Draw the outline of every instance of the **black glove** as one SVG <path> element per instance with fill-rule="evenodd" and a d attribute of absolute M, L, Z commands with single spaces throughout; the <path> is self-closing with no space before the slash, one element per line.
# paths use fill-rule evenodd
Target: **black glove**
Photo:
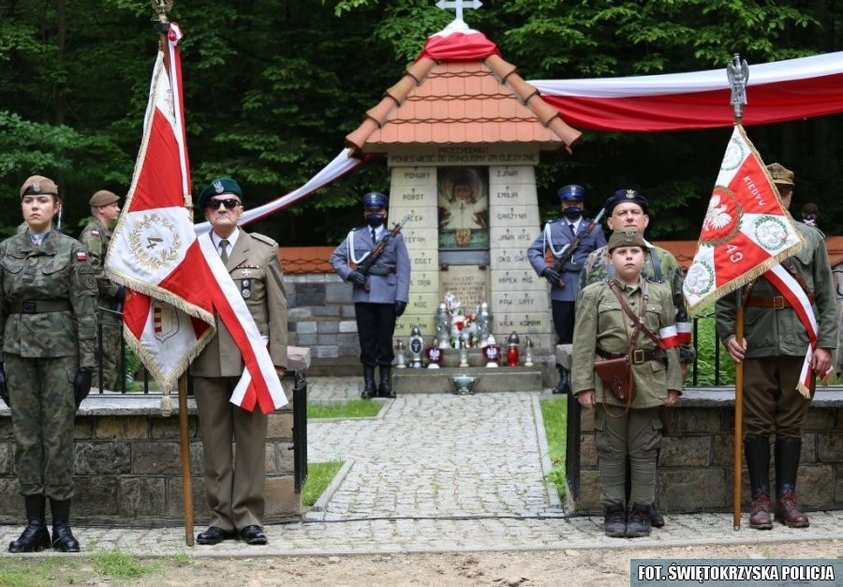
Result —
<path fill-rule="evenodd" d="M 400 318 L 406 310 L 407 302 L 400 301 L 396 301 L 395 304 L 395 310 L 396 318 Z"/>
<path fill-rule="evenodd" d="M 0 362 L 0 396 L 7 406 L 11 408 L 10 401 L 4 364 Z"/>
<path fill-rule="evenodd" d="M 562 276 L 556 271 L 552 267 L 547 267 L 541 271 L 541 276 L 544 277 L 552 286 L 558 286 L 562 280 Z"/>
<path fill-rule="evenodd" d="M 76 406 L 78 409 L 82 402 L 89 394 L 92 384 L 92 369 L 85 367 L 80 367 L 76 372 L 73 383 Z"/>
<path fill-rule="evenodd" d="M 347 280 L 359 286 L 362 287 L 366 284 L 366 276 L 360 272 L 355 270 L 349 274 Z"/>

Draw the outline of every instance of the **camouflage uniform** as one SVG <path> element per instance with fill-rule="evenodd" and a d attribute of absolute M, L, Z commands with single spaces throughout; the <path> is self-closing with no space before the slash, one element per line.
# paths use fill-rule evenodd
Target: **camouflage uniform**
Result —
<path fill-rule="evenodd" d="M 73 382 L 78 367 L 94 368 L 96 330 L 94 273 L 87 261 L 85 250 L 79 242 L 52 229 L 40 246 L 33 245 L 28 231 L 0 242 L 0 290 L 3 299 L 0 311 L 0 345 L 5 363 L 16 444 L 16 468 L 22 495 L 45 495 L 55 500 L 67 500 L 73 495 L 73 434 L 76 409 Z"/>
<path fill-rule="evenodd" d="M 104 271 L 104 264 L 112 234 L 111 230 L 104 227 L 98 219 L 92 219 L 85 227 L 80 235 L 79 240 L 87 251 L 89 263 L 96 274 L 96 282 L 99 295 L 97 312 L 99 325 L 102 329 L 102 356 L 104 385 L 99 386 L 99 368 L 94 369 L 93 386 L 116 390 L 119 383 L 118 372 L 121 351 L 122 329 L 123 324 L 122 317 L 118 312 L 122 312 L 122 300 L 117 297 L 120 286 L 107 278 Z"/>
<path fill-rule="evenodd" d="M 673 303 L 676 310 L 676 323 L 689 323 L 688 314 L 683 301 L 683 287 L 684 277 L 681 268 L 673 254 L 666 250 L 648 243 L 649 254 L 646 258 L 641 274 L 643 278 L 653 283 L 663 283 L 669 286 L 673 299 Z M 585 261 L 580 277 L 580 289 L 588 285 L 606 280 L 613 271 L 607 257 L 607 246 L 593 251 Z M 695 352 L 692 344 L 686 344 L 679 347 L 679 359 L 681 363 L 688 365 L 694 362 Z M 654 264 L 652 255 L 657 255 L 658 269 Z"/>

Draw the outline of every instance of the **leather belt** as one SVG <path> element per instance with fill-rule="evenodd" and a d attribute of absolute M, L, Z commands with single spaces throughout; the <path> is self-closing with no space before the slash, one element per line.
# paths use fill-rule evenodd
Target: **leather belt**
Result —
<path fill-rule="evenodd" d="M 9 302 L 9 314 L 36 314 L 54 312 L 71 311 L 72 307 L 69 301 L 65 300 L 28 300 L 24 301 L 19 301 Z"/>
<path fill-rule="evenodd" d="M 396 273 L 396 269 L 394 268 L 379 266 L 375 265 L 370 268 L 369 274 L 377 276 L 383 276 L 391 274 Z"/>
<path fill-rule="evenodd" d="M 747 307 L 755 307 L 779 310 L 792 307 L 792 306 L 788 299 L 782 296 L 768 297 L 761 297 L 751 296 L 746 300 L 745 305 Z M 811 304 L 815 303 L 813 294 L 808 294 L 808 299 Z"/>
<path fill-rule="evenodd" d="M 653 349 L 635 349 L 632 353 L 631 360 L 632 364 L 643 364 L 644 362 L 656 360 L 659 361 L 666 361 L 666 355 L 662 349 L 655 348 Z M 616 359 L 625 357 L 628 353 L 610 353 L 597 349 L 597 354 L 604 359 Z"/>

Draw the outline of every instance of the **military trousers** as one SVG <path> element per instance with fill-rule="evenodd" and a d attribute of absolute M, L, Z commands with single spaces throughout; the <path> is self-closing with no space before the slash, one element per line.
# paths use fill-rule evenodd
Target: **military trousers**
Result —
<path fill-rule="evenodd" d="M 743 394 L 744 416 L 744 433 L 746 437 L 767 436 L 774 432 L 778 438 L 800 438 L 802 426 L 810 409 L 811 399 L 803 396 L 796 390 L 804 358 L 788 356 L 762 357 L 744 359 L 744 381 Z M 812 399 L 815 390 L 813 383 L 811 390 Z"/>
<path fill-rule="evenodd" d="M 98 360 L 102 362 L 103 374 L 103 385 L 99 385 L 99 362 L 94 370 L 92 386 L 108 390 L 119 390 L 119 377 L 120 357 L 122 349 L 122 339 L 123 323 L 122 316 L 101 310 L 98 313 L 98 327 L 102 333 L 102 346 L 100 351 L 98 338 L 97 354 Z"/>
<path fill-rule="evenodd" d="M 208 503 L 212 513 L 210 524 L 227 531 L 239 530 L 250 525 L 262 526 L 265 509 L 265 482 L 267 417 L 256 405 L 254 411 L 249 412 L 230 403 L 231 394 L 240 377 L 193 377 L 193 387 L 198 410 L 200 435 L 202 440 L 204 459 L 204 482 Z M 232 445 L 232 440 L 236 441 L 236 451 Z"/>
<path fill-rule="evenodd" d="M 15 463 L 21 494 L 25 496 L 44 495 L 55 500 L 65 500 L 73 497 L 73 485 L 74 423 L 76 411 L 73 382 L 78 366 L 78 356 L 35 358 L 25 358 L 13 354 L 5 353 L 5 366 L 11 406 L 12 424 L 16 445 Z"/>
<path fill-rule="evenodd" d="M 355 311 L 359 342 L 361 351 L 360 360 L 363 365 L 370 366 L 391 366 L 394 356 L 392 337 L 394 332 L 396 320 L 395 303 L 386 304 L 376 303 L 355 303 Z"/>
<path fill-rule="evenodd" d="M 642 409 L 629 409 L 624 415 L 624 408 L 598 404 L 595 408 L 595 445 L 598 452 L 598 467 L 602 484 L 602 501 L 605 506 L 617 505 L 650 504 L 654 503 L 657 466 L 657 449 L 661 446 L 662 426 L 658 407 Z M 629 459 L 631 488 L 630 495 L 630 504 L 625 504 L 626 488 L 627 458 Z"/>
<path fill-rule="evenodd" d="M 573 340 L 575 317 L 574 315 L 575 305 L 574 301 L 562 301 L 552 300 L 551 304 L 554 327 L 558 340 L 558 344 L 570 344 Z"/>

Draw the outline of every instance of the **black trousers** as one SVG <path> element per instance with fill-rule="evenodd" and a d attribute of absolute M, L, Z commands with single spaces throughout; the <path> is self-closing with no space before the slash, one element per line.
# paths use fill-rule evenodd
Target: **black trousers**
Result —
<path fill-rule="evenodd" d="M 573 342 L 573 337 L 575 314 L 574 315 L 575 303 L 572 301 L 560 301 L 552 300 L 552 315 L 554 326 L 558 339 L 558 344 L 569 344 Z"/>
<path fill-rule="evenodd" d="M 355 303 L 355 310 L 359 342 L 361 351 L 360 360 L 363 365 L 370 366 L 391 366 L 394 356 L 392 341 L 396 320 L 395 304 L 361 303 Z"/>

